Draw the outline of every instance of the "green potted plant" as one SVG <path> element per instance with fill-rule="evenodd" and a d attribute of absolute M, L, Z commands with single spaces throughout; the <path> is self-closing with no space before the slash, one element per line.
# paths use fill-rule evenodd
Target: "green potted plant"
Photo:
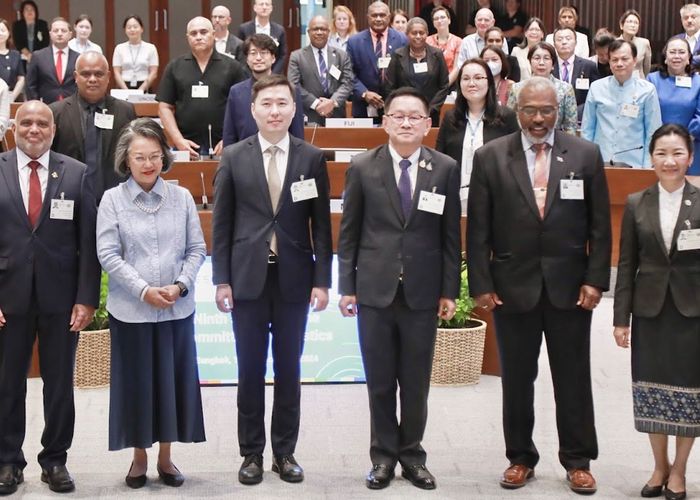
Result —
<path fill-rule="evenodd" d="M 74 383 L 76 387 L 85 388 L 103 387 L 109 385 L 111 352 L 110 345 L 109 317 L 106 307 L 106 302 L 108 291 L 108 275 L 103 270 L 101 275 L 99 305 L 91 322 L 79 335 L 74 374 Z"/>
<path fill-rule="evenodd" d="M 436 338 L 431 381 L 432 385 L 465 385 L 478 383 L 482 367 L 486 327 L 486 322 L 471 316 L 475 301 L 469 296 L 468 278 L 466 262 L 463 258 L 461 266 L 461 276 L 460 293 L 456 300 L 456 311 L 454 316 L 450 321 L 439 319 Z"/>

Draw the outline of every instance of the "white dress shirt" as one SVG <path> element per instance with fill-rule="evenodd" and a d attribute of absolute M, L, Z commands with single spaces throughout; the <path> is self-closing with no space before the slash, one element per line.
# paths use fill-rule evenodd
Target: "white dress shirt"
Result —
<path fill-rule="evenodd" d="M 659 217 L 661 232 L 667 253 L 671 251 L 672 241 L 674 231 L 682 203 L 683 193 L 685 185 L 683 185 L 678 189 L 672 192 L 667 192 L 659 182 Z"/>
<path fill-rule="evenodd" d="M 65 79 L 66 70 L 67 62 L 68 64 L 69 48 L 67 47 L 60 49 L 56 48 L 53 44 L 52 46 L 54 66 L 55 66 L 58 59 L 58 54 L 59 50 L 62 52 L 62 71 L 61 80 Z"/>
<path fill-rule="evenodd" d="M 31 170 L 28 166 L 28 163 L 33 160 L 17 147 L 17 164 L 19 176 L 19 180 L 20 188 L 25 209 L 28 213 L 29 207 L 29 181 Z M 42 165 L 37 170 L 41 187 L 42 203 L 45 196 L 48 180 L 49 172 L 49 150 L 36 160 Z"/>
<path fill-rule="evenodd" d="M 257 17 L 257 15 L 255 19 L 255 24 L 256 34 L 265 34 L 272 37 L 271 32 L 271 24 L 269 21 L 265 26 L 261 25 Z"/>
<path fill-rule="evenodd" d="M 411 166 L 407 169 L 409 176 L 411 187 L 411 194 L 413 196 L 417 179 L 417 173 L 418 169 L 417 165 L 420 157 L 421 148 L 420 147 L 406 159 L 411 162 Z M 398 186 L 401 173 L 401 169 L 399 162 L 404 159 L 389 143 L 388 149 L 391 157 L 397 186 Z"/>
<path fill-rule="evenodd" d="M 215 39 L 215 47 L 218 53 L 225 54 L 226 54 L 226 47 L 229 35 L 228 31 L 226 35 L 226 36 L 220 39 L 216 38 Z"/>
<path fill-rule="evenodd" d="M 528 173 L 532 184 L 534 185 L 534 178 L 536 153 L 531 147 L 535 144 L 523 134 L 521 132 L 521 139 L 524 152 L 526 159 L 528 169 Z M 549 171 L 549 165 L 551 165 L 551 153 L 553 148 L 554 132 L 553 130 L 544 140 L 550 147 L 546 149 L 547 158 L 546 160 L 548 167 L 548 173 Z"/>
<path fill-rule="evenodd" d="M 286 134 L 283 139 L 276 144 L 271 143 L 265 139 L 263 137 L 259 132 L 258 137 L 261 147 L 264 163 L 264 171 L 266 179 L 269 183 L 268 174 L 268 167 L 271 156 L 267 149 L 273 145 L 277 146 L 278 150 L 276 153 L 276 164 L 282 188 L 284 185 L 287 166 L 290 143 L 289 134 Z"/>
<path fill-rule="evenodd" d="M 467 112 L 466 121 L 466 126 L 462 149 L 461 177 L 460 184 L 460 199 L 462 202 L 462 212 L 466 214 L 466 206 L 468 198 L 469 187 L 473 165 L 473 158 L 475 151 L 483 145 L 483 114 L 477 119 L 470 119 Z"/>
<path fill-rule="evenodd" d="M 685 38 L 688 43 L 690 47 L 691 55 L 695 49 L 698 37 L 698 33 L 696 32 L 695 34 L 691 36 L 685 35 Z"/>

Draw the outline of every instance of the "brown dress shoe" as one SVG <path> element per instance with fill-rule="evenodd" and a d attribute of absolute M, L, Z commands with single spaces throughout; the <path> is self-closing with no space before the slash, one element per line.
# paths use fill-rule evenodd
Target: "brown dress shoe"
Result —
<path fill-rule="evenodd" d="M 575 492 L 581 494 L 591 494 L 595 493 L 597 489 L 596 482 L 589 469 L 573 469 L 567 472 L 567 479 L 570 489 Z"/>
<path fill-rule="evenodd" d="M 510 489 L 516 489 L 525 486 L 530 479 L 534 478 L 534 470 L 522 464 L 513 464 L 505 470 L 500 481 L 501 488 Z"/>

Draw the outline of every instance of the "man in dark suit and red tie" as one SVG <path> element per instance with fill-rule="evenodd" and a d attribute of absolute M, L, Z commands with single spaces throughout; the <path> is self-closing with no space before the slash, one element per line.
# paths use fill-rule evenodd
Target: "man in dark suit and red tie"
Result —
<path fill-rule="evenodd" d="M 309 304 L 318 312 L 327 306 L 331 275 L 332 248 L 328 175 L 322 151 L 289 134 L 288 129 L 295 113 L 294 88 L 284 76 L 274 74 L 260 78 L 253 86 L 251 110 L 260 132 L 225 149 L 215 180 L 216 202 L 213 215 L 213 281 L 216 286 L 216 302 L 220 311 L 232 314 L 238 364 L 238 435 L 240 452 L 244 459 L 238 474 L 240 483 L 250 485 L 260 483 L 263 478 L 263 453 L 265 446 L 265 377 L 269 339 L 271 335 L 274 373 L 274 400 L 272 412 L 271 439 L 273 456 L 272 471 L 288 482 L 301 482 L 304 478 L 303 470 L 294 457 L 300 422 L 300 359 L 302 354 Z"/>
<path fill-rule="evenodd" d="M 366 377 L 371 417 L 371 436 L 370 457 L 373 465 L 366 478 L 366 487 L 379 490 L 390 485 L 397 462 L 401 463 L 403 476 L 421 489 L 434 489 L 437 482 L 426 466 L 426 453 L 421 444 L 427 419 L 427 404 L 438 316 L 452 319 L 460 286 L 460 173 L 455 160 L 421 144 L 431 125 L 427 99 L 414 88 L 404 87 L 396 90 L 387 98 L 383 126 L 389 137 L 389 143 L 354 157 L 346 175 L 344 206 L 338 246 L 340 309 L 344 317 L 357 315 L 360 345 Z M 400 423 L 397 419 L 396 386 L 400 387 Z"/>
<path fill-rule="evenodd" d="M 519 96 L 517 112 L 522 131 L 494 140 L 476 151 L 471 179 L 468 213 L 467 253 L 470 291 L 478 307 L 493 311 L 502 372 L 503 422 L 507 457 L 510 463 L 500 482 L 502 487 L 512 489 L 524 486 L 534 473 L 539 457 L 532 435 L 534 424 L 534 388 L 543 333 L 545 337 L 553 382 L 559 438 L 559 461 L 566 470 L 569 487 L 576 493 L 590 494 L 596 491 L 596 482 L 590 471 L 590 462 L 598 455 L 590 376 L 590 328 L 592 311 L 609 285 L 611 242 L 609 199 L 602 159 L 597 145 L 555 130 L 558 106 L 555 88 L 550 80 L 533 76 L 524 85 Z"/>
<path fill-rule="evenodd" d="M 49 33 L 51 41 L 49 46 L 34 52 L 27 68 L 26 83 L 26 90 L 27 98 L 41 100 L 48 105 L 57 100 L 61 100 L 75 93 L 76 85 L 74 77 L 75 63 L 79 54 L 68 47 L 68 43 L 71 37 L 71 27 L 65 19 L 58 17 L 52 20 Z"/>
<path fill-rule="evenodd" d="M 34 340 L 38 336 L 40 368 L 43 384 L 45 425 L 41 440 L 43 448 L 37 457 L 42 470 L 41 479 L 55 492 L 73 491 L 74 483 L 66 467 L 67 451 L 71 445 L 74 427 L 73 372 L 77 335 L 91 320 L 98 302 L 100 274 L 95 245 L 96 204 L 84 165 L 68 157 L 49 150 L 55 130 L 52 112 L 46 104 L 31 100 L 17 110 L 14 129 L 17 148 L 0 155 L 0 318 L 0 494 L 12 494 L 23 480 L 23 470 L 27 464 L 22 449 L 25 433 L 26 376 L 30 365 Z"/>

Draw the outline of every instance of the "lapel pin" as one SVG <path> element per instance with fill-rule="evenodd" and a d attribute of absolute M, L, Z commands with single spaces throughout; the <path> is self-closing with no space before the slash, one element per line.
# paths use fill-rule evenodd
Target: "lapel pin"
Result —
<path fill-rule="evenodd" d="M 58 179 L 58 175 L 57 172 L 53 171 L 51 174 L 52 178 L 56 179 L 57 177 Z"/>
<path fill-rule="evenodd" d="M 684 204 L 687 206 L 691 206 L 692 202 L 688 199 L 686 199 L 685 201 L 684 199 Z"/>
<path fill-rule="evenodd" d="M 684 222 L 685 226 L 689 229 L 691 228 L 691 224 L 689 220 L 685 220 Z"/>
<path fill-rule="evenodd" d="M 556 159 L 558 162 L 562 162 L 564 161 L 562 157 L 558 156 L 557 155 Z"/>

